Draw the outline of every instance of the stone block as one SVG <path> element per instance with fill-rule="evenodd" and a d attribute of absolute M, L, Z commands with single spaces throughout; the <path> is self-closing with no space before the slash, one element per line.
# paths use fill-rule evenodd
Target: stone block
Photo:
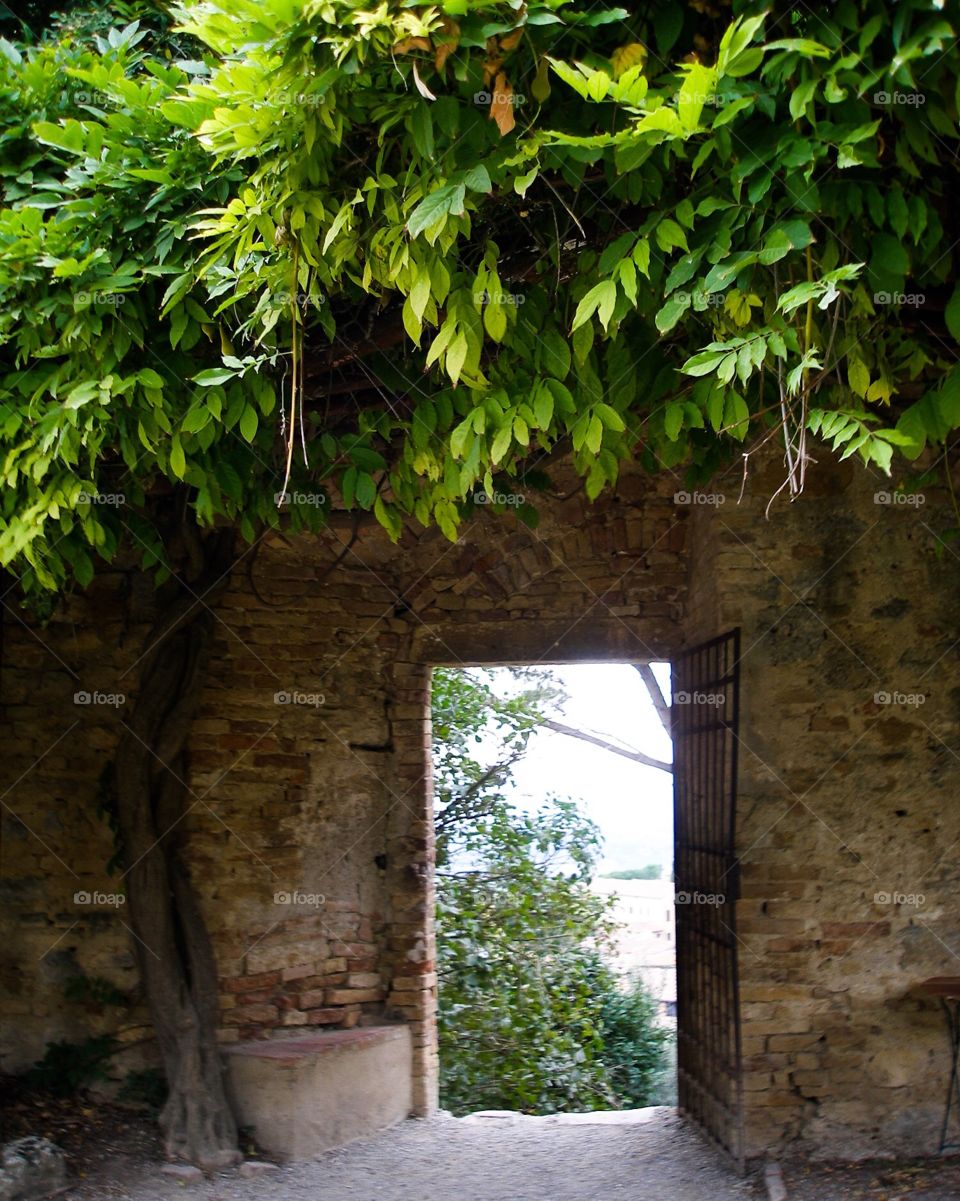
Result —
<path fill-rule="evenodd" d="M 271 1175 L 279 1171 L 278 1165 L 267 1161 L 247 1160 L 240 1165 L 239 1171 L 239 1175 L 244 1178 L 258 1178 Z"/>
<path fill-rule="evenodd" d="M 341 1008 L 314 1008 L 305 1012 L 306 1024 L 315 1025 L 335 1025 L 341 1023 L 345 1015 L 345 1010 Z"/>
<path fill-rule="evenodd" d="M 240 1123 L 253 1128 L 258 1145 L 282 1160 L 310 1158 L 358 1138 L 371 1136 L 408 1116 L 413 1106 L 412 1085 L 413 1066 L 410 1033 L 405 1026 L 383 1026 L 312 1034 L 297 1038 L 242 1044 L 226 1054 L 228 1086 Z"/>
<path fill-rule="evenodd" d="M 376 1002 L 384 999 L 385 993 L 383 989 L 379 988 L 336 988 L 328 989 L 326 993 L 326 1004 L 331 1005 L 345 1005 L 356 1003 Z"/>
<path fill-rule="evenodd" d="M 351 989 L 380 989 L 382 982 L 379 972 L 352 972 L 347 975 L 346 982 L 347 987 Z"/>
<path fill-rule="evenodd" d="M 249 1024 L 268 1025 L 278 1021 L 279 1011 L 277 1007 L 272 1005 L 252 1005 L 250 1006 L 237 1006 L 227 1011 L 223 1019 L 224 1023 L 230 1025 L 244 1025 Z"/>
<path fill-rule="evenodd" d="M 67 1183 L 65 1153 L 50 1140 L 40 1137 L 28 1136 L 7 1143 L 0 1153 L 0 1201 L 33 1201 L 63 1190 Z"/>
<path fill-rule="evenodd" d="M 171 1178 L 181 1185 L 202 1184 L 204 1180 L 204 1174 L 199 1168 L 189 1164 L 169 1163 L 162 1166 L 160 1170 L 161 1175 Z"/>

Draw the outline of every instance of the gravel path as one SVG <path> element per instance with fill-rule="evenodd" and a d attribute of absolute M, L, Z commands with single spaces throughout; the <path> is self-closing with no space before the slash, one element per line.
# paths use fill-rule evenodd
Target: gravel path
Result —
<path fill-rule="evenodd" d="M 65 1195 L 65 1201 L 170 1201 L 189 1197 L 193 1201 L 754 1201 L 763 1195 L 754 1184 L 737 1179 L 721 1156 L 668 1107 L 618 1115 L 566 1115 L 561 1118 L 526 1118 L 518 1115 L 456 1119 L 444 1115 L 428 1121 L 407 1121 L 372 1140 L 358 1142 L 310 1161 L 282 1167 L 250 1180 L 233 1171 L 196 1184 L 184 1185 L 160 1174 L 159 1164 L 114 1158 Z"/>

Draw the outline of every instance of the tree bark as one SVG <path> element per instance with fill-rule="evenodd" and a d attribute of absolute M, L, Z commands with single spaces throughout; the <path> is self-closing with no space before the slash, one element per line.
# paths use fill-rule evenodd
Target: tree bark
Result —
<path fill-rule="evenodd" d="M 658 681 L 649 664 L 635 664 L 636 669 L 640 675 L 644 683 L 651 701 L 657 713 L 665 732 L 672 738 L 672 718 L 671 709 L 662 692 Z"/>
<path fill-rule="evenodd" d="M 237 1127 L 226 1096 L 217 1037 L 218 984 L 215 957 L 188 872 L 179 852 L 187 793 L 186 744 L 201 689 L 203 668 L 213 617 L 208 605 L 225 585 L 232 562 L 232 535 L 223 531 L 207 539 L 204 569 L 188 590 L 181 590 L 146 640 L 138 695 L 115 756 L 115 777 L 119 831 L 122 842 L 129 913 L 144 986 L 170 1090 L 160 1116 L 167 1158 L 187 1160 L 206 1170 L 226 1166 L 239 1160 Z"/>

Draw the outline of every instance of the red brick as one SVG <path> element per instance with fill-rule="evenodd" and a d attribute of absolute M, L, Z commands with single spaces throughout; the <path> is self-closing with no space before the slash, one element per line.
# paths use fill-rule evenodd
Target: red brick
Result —
<path fill-rule="evenodd" d="M 365 988 L 361 989 L 339 988 L 327 989 L 326 998 L 327 1004 L 333 1005 L 382 1001 L 385 994 L 383 988 Z"/>
<path fill-rule="evenodd" d="M 340 1023 L 344 1017 L 344 1010 L 337 1008 L 321 1008 L 310 1010 L 307 1014 L 307 1024 L 323 1025 Z"/>
<path fill-rule="evenodd" d="M 257 974 L 256 975 L 231 978 L 222 981 L 222 985 L 226 991 L 241 993 L 270 987 L 281 983 L 281 975 L 279 971 Z"/>

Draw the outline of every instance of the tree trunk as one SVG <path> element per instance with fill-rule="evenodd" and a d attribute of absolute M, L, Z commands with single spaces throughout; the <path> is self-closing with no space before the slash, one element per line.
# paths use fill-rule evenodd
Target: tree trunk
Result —
<path fill-rule="evenodd" d="M 119 833 L 122 841 L 129 912 L 145 990 L 167 1078 L 169 1095 L 160 1116 L 167 1157 L 184 1159 L 206 1169 L 226 1166 L 239 1160 L 237 1127 L 226 1097 L 220 1053 L 216 1038 L 218 993 L 215 957 L 187 870 L 179 854 L 186 797 L 186 743 L 200 694 L 205 653 L 214 617 L 207 606 L 225 584 L 232 562 L 232 536 L 220 532 L 207 541 L 206 566 L 187 592 L 181 591 L 146 640 L 138 696 L 116 754 L 115 769 Z"/>

